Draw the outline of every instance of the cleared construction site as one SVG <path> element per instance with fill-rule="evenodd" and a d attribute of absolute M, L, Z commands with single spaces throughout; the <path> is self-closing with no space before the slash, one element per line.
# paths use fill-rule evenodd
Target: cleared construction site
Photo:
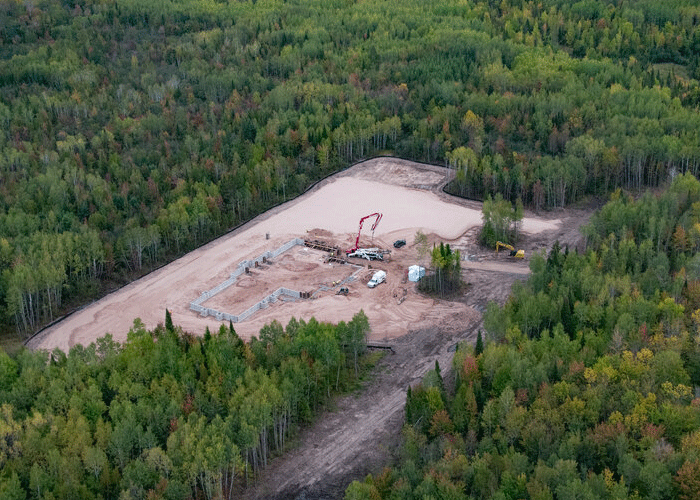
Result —
<path fill-rule="evenodd" d="M 304 195 L 279 206 L 173 262 L 79 310 L 36 335 L 26 344 L 32 348 L 68 350 L 76 344 L 87 345 L 108 333 L 117 341 L 125 340 L 137 317 L 146 328 L 154 328 L 165 319 L 165 309 L 171 312 L 173 322 L 194 335 L 219 328 L 222 323 L 235 322 L 237 334 L 246 339 L 259 334 L 260 329 L 274 320 L 286 325 L 291 318 L 332 322 L 348 321 L 361 309 L 370 320 L 370 339 L 378 341 L 400 337 L 408 331 L 423 328 L 447 328 L 472 322 L 476 312 L 463 303 L 438 301 L 417 293 L 406 272 L 411 265 L 429 265 L 429 256 L 420 253 L 414 242 L 418 230 L 428 237 L 428 244 L 444 241 L 468 254 L 475 242 L 472 233 L 481 223 L 481 204 L 457 199 L 444 194 L 441 189 L 449 177 L 448 169 L 389 158 L 377 158 L 352 167 L 317 184 Z M 557 228 L 560 221 L 525 217 L 521 231 L 532 234 Z M 378 269 L 386 272 L 384 281 L 373 288 L 366 286 Z M 393 247 L 398 240 L 406 241 L 402 247 Z"/>
<path fill-rule="evenodd" d="M 190 310 L 198 313 L 203 317 L 212 316 L 218 321 L 237 323 L 244 321 L 261 309 L 266 309 L 279 301 L 313 300 L 326 291 L 349 296 L 348 284 L 357 280 L 365 266 L 349 262 L 350 257 L 370 261 L 382 261 L 392 252 L 376 247 L 360 248 L 363 224 L 369 219 L 374 219 L 371 229 L 371 241 L 374 242 L 374 232 L 384 214 L 377 212 L 360 218 L 358 230 L 353 247 L 344 251 L 340 247 L 326 241 L 295 238 L 272 250 L 268 250 L 252 259 L 241 261 L 227 279 L 214 287 L 201 293 L 199 297 L 189 304 Z M 267 291 L 275 289 L 261 298 L 247 292 L 253 285 L 258 291 L 262 287 Z M 386 272 L 380 270 L 381 282 L 374 277 L 368 283 L 369 288 L 373 288 L 385 281 Z M 401 294 L 394 292 L 394 297 L 401 297 L 399 304 L 405 299 L 407 291 L 404 287 Z M 267 270 L 272 266 L 277 268 L 273 278 Z M 251 299 L 260 299 L 251 305 L 247 306 Z M 246 307 L 241 313 L 231 312 Z"/>
<path fill-rule="evenodd" d="M 347 261 L 339 248 L 318 240 L 311 241 L 295 238 L 275 249 L 264 253 L 252 259 L 241 261 L 227 279 L 210 290 L 202 292 L 198 298 L 190 303 L 190 310 L 198 313 L 203 317 L 212 316 L 218 321 L 242 322 L 261 309 L 266 309 L 279 301 L 310 300 L 325 292 L 335 292 L 356 280 L 364 267 Z M 262 297 L 252 297 L 249 291 L 254 284 L 256 289 L 260 289 L 261 284 L 274 288 L 275 284 L 279 285 L 274 291 Z M 259 299 L 249 307 L 249 301 Z M 232 312 L 247 306 L 242 312 Z M 270 272 L 274 265 L 274 273 Z M 289 288 L 296 285 L 296 289 Z"/>

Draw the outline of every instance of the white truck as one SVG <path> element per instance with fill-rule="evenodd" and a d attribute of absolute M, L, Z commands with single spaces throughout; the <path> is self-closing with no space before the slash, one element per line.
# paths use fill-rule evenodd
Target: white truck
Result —
<path fill-rule="evenodd" d="M 386 272 L 382 270 L 378 270 L 380 271 L 375 272 L 371 279 L 368 283 L 367 285 L 369 288 L 373 288 L 385 281 L 386 277 Z"/>
<path fill-rule="evenodd" d="M 378 248 L 359 248 L 354 251 L 346 255 L 349 257 L 356 257 L 363 258 L 369 260 L 385 260 L 382 251 Z"/>

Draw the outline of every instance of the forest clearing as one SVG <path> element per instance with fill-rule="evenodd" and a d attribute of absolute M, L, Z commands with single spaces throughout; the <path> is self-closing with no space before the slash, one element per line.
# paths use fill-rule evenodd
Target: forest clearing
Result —
<path fill-rule="evenodd" d="M 349 296 L 336 295 L 334 290 L 322 292 L 309 300 L 281 301 L 235 325 L 236 332 L 245 340 L 257 334 L 262 326 L 276 320 L 285 325 L 290 318 L 315 318 L 320 321 L 346 321 L 362 308 L 370 320 L 372 340 L 393 339 L 415 329 L 463 325 L 475 312 L 462 303 L 442 303 L 417 294 L 412 283 L 402 283 L 408 266 L 418 263 L 428 264 L 426 256 L 420 257 L 413 241 L 417 230 L 426 233 L 430 244 L 445 241 L 465 255 L 477 253 L 475 230 L 481 223 L 481 203 L 464 200 L 442 193 L 441 189 L 448 180 L 449 170 L 391 158 L 379 158 L 363 162 L 325 180 L 300 197 L 266 212 L 245 225 L 74 313 L 36 335 L 26 344 L 32 348 L 51 349 L 58 347 L 65 351 L 77 344 L 86 345 L 109 332 L 118 341 L 124 340 L 136 317 L 149 329 L 164 321 L 166 307 L 171 312 L 173 321 L 192 333 L 203 334 L 206 328 L 216 332 L 222 322 L 212 317 L 202 317 L 189 309 L 189 303 L 202 293 L 222 282 L 240 262 L 277 247 L 295 236 L 324 241 L 342 248 L 350 248 L 357 234 L 357 221 L 368 212 L 382 212 L 384 216 L 373 237 L 366 228 L 361 243 L 388 249 L 396 238 L 405 238 L 410 244 L 400 249 L 392 249 L 391 257 L 384 263 L 351 258 L 354 264 L 384 269 L 388 272 L 387 283 L 370 290 L 365 285 L 372 271 L 358 273 L 357 279 L 349 284 Z M 263 269 L 256 268 L 224 293 L 209 300 L 235 311 L 242 311 L 280 286 L 314 291 L 346 277 L 355 269 L 337 270 L 340 265 L 324 264 L 324 253 L 315 250 L 302 249 L 284 254 Z M 522 232 L 532 238 L 544 231 L 556 231 L 565 224 L 561 219 L 547 219 L 530 215 L 523 220 Z M 521 273 L 527 271 L 527 262 L 512 262 L 503 254 L 493 256 L 487 251 L 488 260 L 498 258 L 498 262 Z M 548 243 L 535 239 L 526 252 L 546 247 Z M 406 288 L 406 299 L 399 305 L 394 295 L 403 292 L 397 288 Z M 470 262 L 469 268 L 479 267 L 478 262 Z"/>
<path fill-rule="evenodd" d="M 0 498 L 317 500 L 472 499 L 697 500 L 700 496 L 700 3 L 696 0 L 616 2 L 611 0 L 335 2 L 326 0 L 233 2 L 100 0 L 72 2 L 4 2 L 0 11 L 0 410 Z M 385 260 L 341 262 L 357 246 Z"/>
<path fill-rule="evenodd" d="M 278 500 L 307 498 L 321 500 L 341 498 L 351 480 L 360 480 L 368 474 L 378 474 L 394 457 L 401 438 L 407 387 L 419 383 L 424 375 L 438 362 L 441 367 L 450 367 L 456 344 L 461 341 L 475 342 L 478 329 L 483 328 L 483 312 L 490 300 L 502 304 L 508 296 L 513 282 L 527 279 L 528 270 L 527 257 L 531 252 L 549 249 L 556 240 L 564 247 L 576 248 L 582 246 L 584 241 L 579 228 L 590 219 L 592 209 L 568 209 L 557 212 L 558 220 L 528 218 L 528 227 L 536 230 L 525 235 L 519 248 L 526 248 L 526 261 L 519 261 L 476 245 L 476 239 L 480 226 L 474 226 L 450 243 L 473 260 L 462 260 L 462 274 L 466 286 L 465 293 L 453 301 L 431 300 L 431 321 L 422 321 L 407 325 L 403 335 L 391 339 L 392 354 L 385 356 L 361 391 L 338 399 L 333 408 L 323 413 L 312 426 L 303 430 L 294 448 L 272 462 L 255 485 L 246 491 L 242 498 L 249 500 L 273 499 Z M 420 171 L 426 166 L 401 161 L 401 175 Z M 398 257 L 400 252 L 393 251 L 391 265 L 406 263 L 415 257 L 415 248 L 409 248 L 410 258 Z M 446 203 L 457 203 L 477 211 L 479 203 L 444 196 Z M 407 303 L 394 307 L 396 303 L 385 297 L 381 306 L 403 311 Z M 375 172 L 368 168 L 353 174 L 363 177 Z M 419 295 L 410 287 L 409 296 L 418 304 Z M 398 174 L 395 181 L 406 183 L 409 178 Z M 376 323 L 373 327 L 373 338 L 386 340 L 376 333 Z M 373 291 L 362 284 L 361 289 L 371 296 Z M 412 235 L 406 230 L 407 241 L 412 241 Z"/>
<path fill-rule="evenodd" d="M 506 499 L 697 500 L 700 496 L 700 12 L 698 0 L 616 2 L 611 0 L 335 2 L 325 0 L 236 2 L 97 0 L 78 2 L 4 2 L 0 11 L 0 426 L 0 498 L 316 500 Z M 360 246 L 387 259 L 343 264 L 346 251 Z M 429 269 L 417 286 L 407 279 L 421 274 L 419 264 Z"/>
<path fill-rule="evenodd" d="M 573 248 L 582 243 L 578 227 L 586 221 L 591 211 L 557 211 L 558 219 L 527 216 L 523 223 L 522 247 L 527 251 L 524 262 L 476 245 L 476 238 L 481 222 L 480 203 L 447 196 L 441 190 L 450 173 L 447 169 L 390 158 L 366 161 L 328 179 L 298 199 L 267 212 L 250 223 L 89 306 L 40 333 L 29 342 L 34 348 L 67 350 L 77 343 L 87 344 L 108 331 L 118 340 L 124 340 L 134 317 L 139 317 L 150 329 L 163 320 L 166 307 L 171 311 L 174 322 L 191 332 L 201 335 L 207 326 L 214 332 L 221 324 L 211 317 L 203 318 L 188 309 L 188 301 L 220 282 L 238 262 L 298 235 L 347 248 L 355 241 L 357 221 L 363 213 L 378 209 L 385 214 L 372 239 L 366 227 L 360 242 L 389 249 L 393 240 L 404 237 L 409 244 L 392 252 L 388 261 L 368 263 L 373 267 L 387 270 L 388 281 L 372 290 L 365 285 L 372 272 L 365 260 L 349 259 L 363 268 L 355 281 L 348 282 L 349 295 L 336 295 L 334 289 L 319 293 L 316 299 L 287 301 L 274 304 L 235 326 L 237 333 L 247 340 L 274 319 L 285 325 L 291 317 L 332 321 L 348 320 L 362 308 L 368 316 L 371 328 L 370 340 L 391 343 L 394 353 L 385 357 L 362 392 L 341 398 L 309 428 L 303 430 L 292 450 L 273 461 L 243 498 L 295 498 L 304 493 L 309 498 L 339 498 L 350 481 L 382 469 L 399 441 L 406 387 L 417 382 L 437 361 L 448 368 L 458 340 L 473 341 L 483 324 L 482 313 L 489 301 L 504 302 L 514 281 L 526 278 L 530 253 L 548 249 L 555 240 Z M 323 264 L 324 252 L 297 246 L 261 268 L 256 268 L 206 305 L 235 306 L 241 310 L 277 286 L 303 289 L 332 284 L 355 270 L 355 266 Z M 446 241 L 463 254 L 463 279 L 467 285 L 464 295 L 446 302 L 418 294 L 413 283 L 401 282 L 409 265 L 422 261 L 413 242 L 416 231 L 426 232 L 430 242 Z M 406 288 L 406 298 L 399 304 L 396 297 L 400 288 Z"/>

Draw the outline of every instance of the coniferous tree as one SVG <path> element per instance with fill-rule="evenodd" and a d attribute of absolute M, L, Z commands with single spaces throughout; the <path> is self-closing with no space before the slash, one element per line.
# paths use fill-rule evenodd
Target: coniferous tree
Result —
<path fill-rule="evenodd" d="M 444 380 L 442 376 L 441 371 L 438 360 L 436 358 L 435 363 L 435 368 L 434 368 L 436 375 L 438 386 L 438 388 L 443 399 L 443 401 L 446 401 L 447 396 L 445 388 Z"/>
<path fill-rule="evenodd" d="M 166 331 L 171 333 L 174 332 L 174 327 L 170 311 L 166 308 L 165 317 L 165 325 Z"/>
<path fill-rule="evenodd" d="M 484 347 L 481 329 L 479 329 L 478 332 L 475 348 L 475 356 L 479 356 L 484 351 Z"/>

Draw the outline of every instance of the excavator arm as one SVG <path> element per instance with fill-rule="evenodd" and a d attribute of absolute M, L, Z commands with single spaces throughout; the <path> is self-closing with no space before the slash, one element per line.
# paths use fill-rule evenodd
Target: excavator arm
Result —
<path fill-rule="evenodd" d="M 512 245 L 501 242 L 502 241 L 496 241 L 496 252 L 498 253 L 499 249 L 502 248 L 508 249 L 510 252 L 509 256 L 521 259 L 524 258 L 524 250 L 521 249 L 516 251 Z"/>
<path fill-rule="evenodd" d="M 500 249 L 501 248 L 505 248 L 511 251 L 514 251 L 514 247 L 511 245 L 504 243 L 500 241 L 497 241 L 496 244 L 496 251 L 497 253 Z"/>

